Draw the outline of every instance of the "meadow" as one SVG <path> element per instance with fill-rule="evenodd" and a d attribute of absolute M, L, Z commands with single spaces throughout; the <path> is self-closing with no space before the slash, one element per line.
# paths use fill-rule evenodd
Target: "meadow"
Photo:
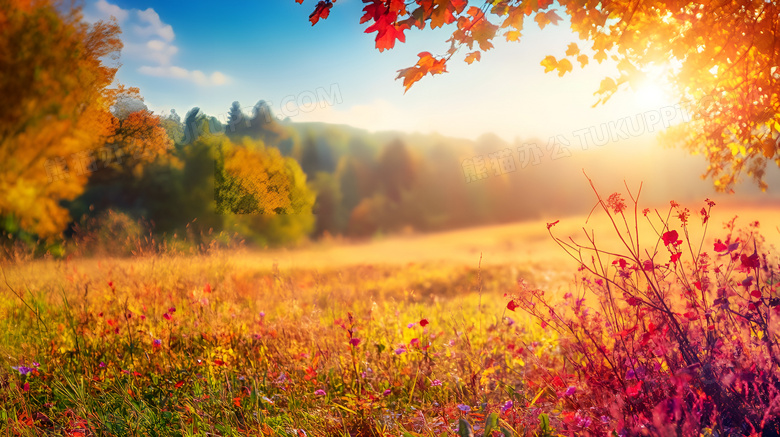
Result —
<path fill-rule="evenodd" d="M 615 337 L 670 349 L 675 346 L 654 337 L 663 325 L 653 318 L 653 300 L 636 295 L 614 298 L 610 308 L 592 278 L 550 238 L 549 229 L 564 242 L 570 235 L 586 242 L 582 229 L 593 230 L 608 257 L 622 241 L 608 228 L 617 211 L 590 216 L 566 217 L 553 226 L 545 220 L 432 234 L 382 237 L 362 242 L 331 240 L 285 250 L 216 249 L 199 253 L 149 253 L 128 258 L 103 257 L 30 260 L 3 264 L 0 303 L 0 427 L 4 435 L 283 435 L 287 436 L 594 435 L 638 435 L 642 426 L 652 435 L 741 435 L 732 424 L 706 420 L 720 405 L 694 375 L 683 381 L 679 369 L 688 369 L 674 353 L 657 353 L 655 366 L 625 359 Z M 747 334 L 729 330 L 726 318 L 713 322 L 715 287 L 703 294 L 710 330 L 727 339 L 740 335 L 745 356 L 751 355 L 753 380 L 743 375 L 747 361 L 720 357 L 714 366 L 738 373 L 728 394 L 768 413 L 776 410 L 776 380 L 754 376 L 769 358 L 759 359 L 762 345 L 752 340 L 773 338 L 776 277 L 755 277 L 763 297 L 753 301 L 753 312 L 766 297 L 766 331 L 747 326 Z M 743 225 L 760 220 L 767 247 L 780 242 L 777 208 L 714 208 L 702 247 L 715 249 L 725 234 L 721 224 L 738 214 Z M 599 260 L 617 288 L 620 276 L 630 283 L 643 269 L 621 270 L 612 262 L 629 257 Z M 645 237 L 650 247 L 678 247 L 663 228 Z M 649 318 L 628 330 L 627 320 L 604 324 L 617 307 L 626 317 Z M 676 431 L 664 428 L 665 418 L 658 406 L 668 405 L 669 423 L 677 425 Z M 615 368 L 621 369 L 618 387 L 606 383 Z M 695 319 L 688 301 L 686 329 L 694 330 Z M 686 239 L 698 242 L 701 237 L 693 223 Z M 604 339 L 583 345 L 581 332 Z M 753 247 L 734 239 L 743 243 L 738 253 L 750 255 Z M 773 270 L 772 255 L 758 267 Z M 605 367 L 593 358 L 606 350 Z M 666 389 L 653 376 L 673 382 Z M 591 316 L 583 316 L 582 305 L 591 306 Z M 679 283 L 668 278 L 648 284 Z M 639 349 L 632 350 L 633 358 L 643 360 Z M 574 313 L 581 324 L 567 322 Z M 696 408 L 707 412 L 691 418 Z M 632 405 L 631 397 L 646 397 Z"/>

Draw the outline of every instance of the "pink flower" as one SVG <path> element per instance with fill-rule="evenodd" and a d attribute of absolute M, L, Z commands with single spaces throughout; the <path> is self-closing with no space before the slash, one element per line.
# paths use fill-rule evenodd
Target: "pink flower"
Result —
<path fill-rule="evenodd" d="M 570 396 L 574 395 L 576 391 L 576 387 L 572 386 L 571 386 L 569 387 L 568 387 L 564 394 L 566 396 Z"/>
<path fill-rule="evenodd" d="M 171 315 L 167 312 L 163 314 L 163 318 L 167 320 L 171 320 Z"/>
<path fill-rule="evenodd" d="M 391 393 L 391 389 L 387 389 L 383 392 L 383 396 L 389 396 Z"/>
<path fill-rule="evenodd" d="M 362 339 L 357 338 L 353 338 L 349 340 L 350 345 L 354 347 L 358 346 L 360 344 L 361 340 Z"/>
<path fill-rule="evenodd" d="M 319 389 L 315 391 L 314 394 L 318 396 L 325 396 L 326 394 L 325 390 Z"/>
<path fill-rule="evenodd" d="M 440 380 L 436 379 L 434 379 L 431 384 L 433 386 L 441 386 L 442 384 Z"/>

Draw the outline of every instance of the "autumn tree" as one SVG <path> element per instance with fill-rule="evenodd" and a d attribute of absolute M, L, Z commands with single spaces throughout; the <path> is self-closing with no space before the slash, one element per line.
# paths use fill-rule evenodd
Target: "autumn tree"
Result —
<path fill-rule="evenodd" d="M 542 29 L 561 20 L 561 15 L 568 15 L 572 30 L 583 43 L 572 42 L 555 56 L 551 54 L 540 61 L 546 72 L 556 72 L 560 77 L 572 71 L 575 65 L 582 68 L 593 62 L 614 61 L 614 73 L 604 79 L 596 93 L 599 105 L 605 103 L 615 92 L 640 83 L 651 67 L 660 66 L 668 70 L 668 82 L 674 86 L 690 121 L 675 127 L 666 134 L 668 141 L 705 156 L 709 162 L 706 175 L 712 178 L 718 191 L 731 190 L 743 173 L 753 178 L 762 189 L 767 188 L 763 178 L 767 163 L 773 161 L 780 167 L 780 11 L 776 0 L 709 0 L 664 2 L 616 0 L 489 0 L 472 7 L 467 0 L 363 0 L 364 6 L 360 22 L 365 24 L 367 33 L 375 33 L 376 48 L 381 51 L 394 47 L 396 41 L 405 42 L 405 30 L 447 27 L 452 29 L 449 50 L 439 56 L 423 51 L 414 66 L 400 70 L 398 76 L 407 90 L 424 76 L 445 73 L 447 64 L 458 58 L 470 63 L 480 60 L 483 54 L 493 48 L 493 40 L 519 41 L 525 25 L 531 18 Z M 319 0 L 309 18 L 312 24 L 328 17 L 336 0 Z"/>
<path fill-rule="evenodd" d="M 0 87 L 0 205 L 0 216 L 13 217 L 23 229 L 43 237 L 56 236 L 69 221 L 67 210 L 60 206 L 60 201 L 76 198 L 82 191 L 89 174 L 81 167 L 92 164 L 87 154 L 115 131 L 114 118 L 109 110 L 114 101 L 114 92 L 109 88 L 117 69 L 103 62 L 116 58 L 122 45 L 118 36 L 120 31 L 115 22 L 100 22 L 90 25 L 83 23 L 80 11 L 42 0 L 26 1 L 0 1 Z"/>

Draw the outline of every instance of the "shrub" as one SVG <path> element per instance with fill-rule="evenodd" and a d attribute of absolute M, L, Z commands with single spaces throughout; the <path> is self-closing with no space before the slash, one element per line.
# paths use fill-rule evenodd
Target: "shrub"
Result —
<path fill-rule="evenodd" d="M 780 312 L 778 289 L 778 259 L 765 245 L 757 222 L 738 230 L 733 219 L 724 226 L 724 235 L 705 247 L 705 236 L 714 202 L 707 200 L 697 219 L 674 201 L 665 216 L 656 211 L 639 210 L 637 198 L 629 192 L 629 204 L 618 193 L 602 198 L 591 181 L 600 208 L 610 221 L 622 247 L 618 250 L 606 250 L 596 244 L 594 233 L 587 234 L 587 244 L 553 235 L 554 222 L 547 225 L 553 239 L 580 264 L 576 290 L 566 295 L 562 302 L 552 302 L 543 292 L 521 284 L 508 305 L 509 310 L 520 308 L 535 318 L 543 327 L 557 332 L 565 356 L 557 364 L 544 363 L 562 381 L 570 380 L 576 394 L 564 406 L 559 418 L 562 427 L 579 435 L 602 435 L 615 432 L 619 435 L 777 435 L 780 409 L 780 361 L 778 343 Z M 655 235 L 650 239 L 640 237 L 640 221 L 646 221 Z M 700 240 L 694 240 L 693 221 L 700 222 L 703 233 Z"/>

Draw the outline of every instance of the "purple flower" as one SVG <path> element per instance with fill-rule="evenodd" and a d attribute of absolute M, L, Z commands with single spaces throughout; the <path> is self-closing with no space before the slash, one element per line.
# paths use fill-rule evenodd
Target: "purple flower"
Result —
<path fill-rule="evenodd" d="M 160 339 L 155 339 L 153 342 L 154 346 L 159 346 L 157 347 L 161 346 L 162 342 Z"/>
<path fill-rule="evenodd" d="M 431 384 L 433 386 L 441 386 L 442 384 L 440 380 L 436 379 L 434 379 Z"/>
<path fill-rule="evenodd" d="M 405 353 L 406 351 L 406 350 L 405 346 L 402 345 L 395 350 L 395 354 L 399 355 Z"/>
<path fill-rule="evenodd" d="M 459 404 L 458 403 L 457 408 L 463 412 L 467 413 L 471 411 L 471 407 L 467 405 L 463 404 Z"/>
<path fill-rule="evenodd" d="M 504 413 L 513 407 L 513 401 L 509 400 L 503 405 L 501 409 L 502 413 Z"/>
<path fill-rule="evenodd" d="M 384 396 L 389 396 L 391 393 L 391 389 L 386 389 L 383 393 Z"/>
<path fill-rule="evenodd" d="M 19 366 L 17 367 L 12 367 L 12 369 L 17 370 L 20 374 L 21 375 L 26 375 L 32 372 L 34 369 L 31 368 L 26 366 Z"/>
<path fill-rule="evenodd" d="M 313 393 L 318 396 L 322 396 L 326 395 L 326 392 L 324 390 L 320 389 L 317 390 Z"/>
<path fill-rule="evenodd" d="M 106 365 L 102 360 L 99 364 L 99 368 L 100 366 L 101 368 L 106 367 Z"/>
<path fill-rule="evenodd" d="M 32 363 L 34 367 L 38 367 L 41 365 L 39 364 L 40 363 L 34 362 Z"/>
<path fill-rule="evenodd" d="M 413 321 L 411 324 L 410 322 L 407 326 L 407 328 L 411 328 L 415 326 L 415 324 Z"/>
<path fill-rule="evenodd" d="M 626 379 L 634 379 L 635 377 L 635 373 L 633 369 L 628 369 L 625 376 Z"/>
<path fill-rule="evenodd" d="M 505 317 L 505 319 L 507 326 L 511 326 L 514 325 L 515 321 L 511 318 L 509 317 Z"/>
<path fill-rule="evenodd" d="M 571 386 L 569 387 L 568 387 L 564 394 L 566 396 L 570 396 L 574 395 L 576 391 L 576 387 L 572 386 Z"/>
<path fill-rule="evenodd" d="M 579 427 L 585 428 L 589 427 L 592 423 L 592 419 L 586 416 L 584 417 L 579 417 L 577 418 L 578 424 Z"/>

